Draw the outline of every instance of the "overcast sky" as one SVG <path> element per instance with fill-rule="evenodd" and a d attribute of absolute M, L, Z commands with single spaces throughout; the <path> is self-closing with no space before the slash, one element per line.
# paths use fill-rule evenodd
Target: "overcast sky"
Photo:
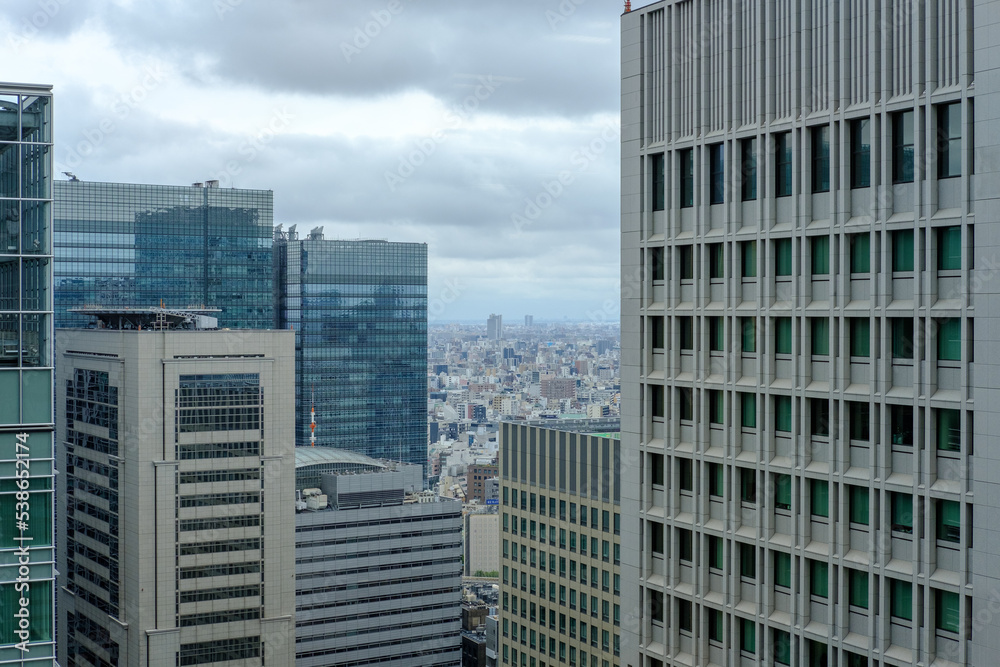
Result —
<path fill-rule="evenodd" d="M 532 313 L 536 320 L 618 320 L 619 270 L 619 3 L 615 0 L 377 0 L 4 0 L 0 7 L 0 80 L 54 84 L 56 172 L 73 171 L 81 180 L 173 184 L 219 179 L 222 187 L 273 189 L 276 223 L 297 224 L 300 232 L 323 225 L 327 238 L 380 238 L 429 244 L 429 313 L 432 321 L 483 320 L 494 311 L 513 323 Z"/>

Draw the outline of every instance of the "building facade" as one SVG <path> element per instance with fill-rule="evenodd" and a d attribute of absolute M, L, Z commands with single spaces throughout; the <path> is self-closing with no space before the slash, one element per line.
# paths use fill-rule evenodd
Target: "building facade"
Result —
<path fill-rule="evenodd" d="M 402 466 L 399 470 L 374 468 L 368 457 L 358 456 L 356 470 L 340 466 L 340 472 L 329 472 L 319 448 L 306 448 L 298 473 L 303 481 L 313 478 L 310 467 L 320 466 L 325 503 L 321 509 L 300 511 L 295 515 L 296 601 L 296 666 L 301 667 L 353 666 L 386 663 L 403 667 L 454 666 L 462 662 L 461 626 L 461 503 L 437 498 L 430 492 L 420 492 L 423 476 L 420 466 Z M 345 460 L 339 449 L 322 448 L 337 457 L 336 462 Z"/>
<path fill-rule="evenodd" d="M 486 459 L 469 465 L 466 474 L 466 502 L 476 500 L 481 504 L 485 504 L 487 499 L 486 488 L 487 481 L 496 477 L 498 473 L 498 465 L 494 462 L 486 462 L 490 459 Z"/>
<path fill-rule="evenodd" d="M 112 307 L 145 307 L 155 305 L 178 308 L 213 306 L 220 309 L 219 326 L 242 329 L 270 329 L 274 323 L 272 261 L 273 192 L 218 187 L 218 181 L 177 186 L 69 181 L 55 181 L 54 245 L 55 249 L 55 324 L 58 328 L 87 326 L 87 316 L 70 313 L 69 309 L 92 305 Z"/>
<path fill-rule="evenodd" d="M 52 205 L 52 91 L 50 86 L 0 83 L 0 610 L 0 663 L 39 667 L 55 665 L 53 490 L 54 475 L 53 440 L 52 258 L 50 240 Z"/>
<path fill-rule="evenodd" d="M 619 424 L 606 420 L 546 421 L 529 423 L 502 422 L 500 435 L 501 493 L 501 589 L 499 665 L 578 665 L 582 667 L 609 667 L 619 665 L 621 612 L 620 601 L 621 452 L 617 438 L 607 437 Z M 605 437 L 592 436 L 591 432 L 603 432 Z"/>
<path fill-rule="evenodd" d="M 499 515 L 494 507 L 491 511 L 470 511 L 464 517 L 464 575 L 469 576 L 484 576 L 476 573 L 494 573 L 499 572 L 500 564 L 500 530 Z M 488 574 L 485 576 L 497 576 Z"/>
<path fill-rule="evenodd" d="M 279 230 L 275 234 L 276 328 L 296 331 L 296 444 L 310 444 L 311 424 L 315 413 L 315 444 L 353 451 L 374 457 L 427 465 L 426 373 L 427 361 L 427 244 L 326 240 L 317 229 L 300 241 L 293 229 L 286 232 Z"/>
<path fill-rule="evenodd" d="M 61 665 L 163 666 L 211 664 L 292 664 L 294 653 L 294 535 L 292 435 L 293 337 L 292 332 L 152 330 L 152 320 L 141 329 L 60 330 L 58 336 L 58 460 L 64 473 L 58 477 L 62 509 L 59 514 L 59 656 Z"/>
<path fill-rule="evenodd" d="M 685 0 L 654 3 L 622 16 L 622 438 L 626 467 L 622 606 L 638 612 L 622 626 L 627 661 L 634 665 L 843 665 L 994 664 L 1000 645 L 989 597 L 997 590 L 996 530 L 990 490 L 996 482 L 996 417 L 983 418 L 973 404 L 996 396 L 993 368 L 973 371 L 973 355 L 994 359 L 986 321 L 973 323 L 977 300 L 995 308 L 997 288 L 980 275 L 997 245 L 996 204 L 980 207 L 979 193 L 996 193 L 997 147 L 982 153 L 972 139 L 997 143 L 995 113 L 974 99 L 976 90 L 996 91 L 976 76 L 993 70 L 995 35 L 972 31 L 998 17 L 994 3 L 744 3 Z"/>
<path fill-rule="evenodd" d="M 502 315 L 498 314 L 491 314 L 488 319 L 487 324 L 487 340 L 499 341 L 503 338 L 502 327 Z"/>

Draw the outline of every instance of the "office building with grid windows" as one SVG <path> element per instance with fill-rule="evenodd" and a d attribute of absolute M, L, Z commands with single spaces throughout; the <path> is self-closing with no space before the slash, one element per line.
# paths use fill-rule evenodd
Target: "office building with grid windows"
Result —
<path fill-rule="evenodd" d="M 112 307 L 145 307 L 161 304 L 167 308 L 219 307 L 219 326 L 242 329 L 268 329 L 274 326 L 272 255 L 273 192 L 218 187 L 217 181 L 178 186 L 74 181 L 55 181 L 54 246 L 55 258 L 55 327 L 85 327 L 89 321 L 85 315 L 70 313 L 70 309 L 93 305 Z"/>
<path fill-rule="evenodd" d="M 371 456 L 427 466 L 426 374 L 427 356 L 427 244 L 365 240 L 349 241 L 325 239 L 320 228 L 300 240 L 293 227 L 286 231 L 278 227 L 275 231 L 275 259 L 276 329 L 294 329 L 296 336 L 296 444 L 309 445 L 314 432 L 316 446 L 330 446 Z"/>
<path fill-rule="evenodd" d="M 52 259 L 50 241 L 52 194 L 52 91 L 50 86 L 0 83 L 0 611 L 0 665 L 43 667 L 55 664 L 55 585 L 53 515 L 52 296 Z"/>
<path fill-rule="evenodd" d="M 501 500 L 501 606 L 499 614 L 499 664 L 526 667 L 569 665 L 576 667 L 610 667 L 625 663 L 620 661 L 620 627 L 623 622 L 619 600 L 620 580 L 620 510 L 622 459 L 617 433 L 618 419 L 503 422 L 500 430 Z"/>
<path fill-rule="evenodd" d="M 654 3 L 622 16 L 622 443 L 628 466 L 623 481 L 623 608 L 640 611 L 634 623 L 623 624 L 623 663 L 635 666 L 690 665 L 994 665 L 1000 650 L 996 605 L 1000 581 L 994 486 L 997 482 L 995 337 L 990 333 L 1000 290 L 983 273 L 998 245 L 997 113 L 974 94 L 1000 91 L 991 50 L 997 3 L 927 3 L 745 2 L 683 0 Z"/>
<path fill-rule="evenodd" d="M 58 459 L 59 463 L 58 566 L 61 577 L 58 599 L 59 663 L 67 666 L 241 664 L 293 664 L 294 658 L 294 460 L 292 428 L 293 342 L 292 332 L 186 330 L 187 315 L 155 309 L 139 315 L 135 308 L 100 311 L 102 329 L 60 329 L 56 338 L 58 365 Z"/>

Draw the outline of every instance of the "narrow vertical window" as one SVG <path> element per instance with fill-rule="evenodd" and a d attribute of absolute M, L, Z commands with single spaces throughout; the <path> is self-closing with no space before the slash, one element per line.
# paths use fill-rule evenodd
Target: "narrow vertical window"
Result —
<path fill-rule="evenodd" d="M 960 270 L 962 257 L 961 238 L 961 230 L 960 226 L 950 226 L 936 229 L 937 241 L 937 267 L 939 271 L 944 270 Z"/>
<path fill-rule="evenodd" d="M 903 111 L 893 114 L 892 119 L 893 145 L 892 160 L 893 182 L 897 184 L 902 183 L 912 183 L 914 179 L 914 111 Z"/>
<path fill-rule="evenodd" d="M 656 154 L 651 157 L 652 195 L 652 209 L 655 211 L 660 211 L 665 209 L 665 167 L 664 154 Z"/>
<path fill-rule="evenodd" d="M 937 106 L 938 156 L 938 178 L 947 178 L 961 176 L 961 103 L 956 103 Z"/>
<path fill-rule="evenodd" d="M 830 352 L 830 326 L 829 318 L 821 317 L 823 318 L 811 318 L 810 322 L 811 326 L 811 342 L 812 354 L 815 356 L 828 356 Z"/>
<path fill-rule="evenodd" d="M 849 602 L 850 606 L 866 609 L 869 609 L 869 577 L 867 572 L 856 570 L 848 570 L 849 596 Z"/>
<path fill-rule="evenodd" d="M 870 237 L 869 233 L 855 234 L 850 236 L 850 271 L 852 274 L 861 273 L 869 273 L 871 265 L 870 256 Z"/>
<path fill-rule="evenodd" d="M 792 276 L 792 239 L 779 239 L 774 242 L 775 260 L 775 276 Z"/>
<path fill-rule="evenodd" d="M 935 320 L 938 326 L 937 338 L 938 358 L 939 361 L 961 361 L 961 320 L 956 318 L 943 319 Z"/>
<path fill-rule="evenodd" d="M 850 336 L 850 357 L 864 357 L 866 358 L 870 356 L 870 320 L 866 317 L 862 318 L 849 318 Z"/>
<path fill-rule="evenodd" d="M 720 143 L 709 146 L 710 164 L 710 204 L 720 204 L 724 202 L 725 189 L 724 160 L 724 145 Z"/>
<path fill-rule="evenodd" d="M 830 158 L 829 125 L 811 128 L 812 165 L 812 193 L 828 192 L 830 188 Z"/>
<path fill-rule="evenodd" d="M 775 353 L 788 355 L 792 354 L 792 325 L 791 318 L 783 317 L 781 318 L 775 318 Z"/>
<path fill-rule="evenodd" d="M 663 247 L 655 247 L 650 249 L 649 257 L 650 257 L 651 272 L 652 280 L 655 281 L 663 281 L 665 278 L 664 251 Z"/>
<path fill-rule="evenodd" d="M 895 272 L 906 272 L 914 270 L 914 230 L 898 230 L 891 233 L 892 249 L 892 270 Z"/>
<path fill-rule="evenodd" d="M 744 354 L 756 353 L 756 319 L 752 317 L 742 317 L 740 319 L 742 334 L 742 350 Z"/>
<path fill-rule="evenodd" d="M 688 148 L 678 151 L 679 167 L 679 174 L 680 206 L 683 208 L 693 206 L 694 192 L 694 178 L 693 149 Z"/>
<path fill-rule="evenodd" d="M 774 416 L 775 424 L 775 431 L 780 432 L 791 432 L 792 428 L 792 412 L 791 397 L 787 396 L 777 396 L 774 400 L 774 406 L 775 412 Z"/>
<path fill-rule="evenodd" d="M 891 325 L 892 345 L 892 359 L 907 359 L 912 360 L 914 357 L 914 327 L 913 320 L 909 318 L 890 318 Z"/>
<path fill-rule="evenodd" d="M 679 276 L 681 280 L 692 280 L 694 275 L 693 260 L 693 246 L 688 245 L 678 247 L 678 252 Z"/>
<path fill-rule="evenodd" d="M 756 395 L 751 393 L 741 393 L 741 425 L 745 428 L 756 428 Z"/>
<path fill-rule="evenodd" d="M 708 245 L 710 279 L 723 279 L 725 270 L 724 251 L 724 247 L 722 243 L 715 243 Z"/>
<path fill-rule="evenodd" d="M 791 134 L 788 132 L 774 135 L 775 147 L 775 196 L 778 197 L 790 196 L 792 192 L 792 157 Z"/>
<path fill-rule="evenodd" d="M 870 186 L 871 151 L 871 122 L 869 118 L 855 120 L 851 122 L 851 188 L 864 188 Z"/>
<path fill-rule="evenodd" d="M 756 241 L 746 241 L 741 243 L 741 274 L 743 278 L 753 278 L 757 276 Z"/>
<path fill-rule="evenodd" d="M 724 423 L 724 393 L 720 390 L 709 390 L 708 396 L 709 398 L 709 420 L 710 424 L 716 424 L 720 425 Z"/>
<path fill-rule="evenodd" d="M 651 326 L 651 335 L 652 347 L 655 349 L 660 349 L 664 348 L 665 337 L 664 326 L 664 317 L 660 316 L 654 316 L 649 318 Z"/>
<path fill-rule="evenodd" d="M 724 351 L 725 337 L 725 331 L 723 317 L 709 317 L 709 349 L 713 352 L 719 352 Z"/>
<path fill-rule="evenodd" d="M 830 236 L 817 236 L 810 239 L 811 259 L 811 269 L 812 275 L 828 275 L 830 272 Z"/>
<path fill-rule="evenodd" d="M 757 163 L 756 138 L 749 138 L 741 140 L 741 159 L 742 157 L 741 170 L 742 179 L 741 186 L 741 199 L 744 201 L 752 201 L 757 199 Z"/>

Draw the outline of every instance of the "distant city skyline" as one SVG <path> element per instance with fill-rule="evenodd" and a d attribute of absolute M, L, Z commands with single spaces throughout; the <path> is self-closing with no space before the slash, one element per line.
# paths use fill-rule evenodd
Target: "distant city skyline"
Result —
<path fill-rule="evenodd" d="M 274 190 L 274 223 L 297 224 L 302 232 L 323 225 L 327 238 L 428 243 L 428 300 L 430 321 L 471 320 L 499 311 L 545 319 L 587 320 L 613 301 L 616 319 L 619 290 L 619 100 L 618 77 L 620 3 L 537 2 L 477 3 L 291 3 L 281 6 L 230 0 L 199 4 L 190 0 L 155 6 L 97 1 L 83 3 L 13 0 L 0 7 L 0 26 L 8 37 L 0 42 L 7 80 L 50 82 L 62 101 L 53 151 L 55 177 L 92 181 L 179 185 L 218 179 L 221 187 Z"/>

